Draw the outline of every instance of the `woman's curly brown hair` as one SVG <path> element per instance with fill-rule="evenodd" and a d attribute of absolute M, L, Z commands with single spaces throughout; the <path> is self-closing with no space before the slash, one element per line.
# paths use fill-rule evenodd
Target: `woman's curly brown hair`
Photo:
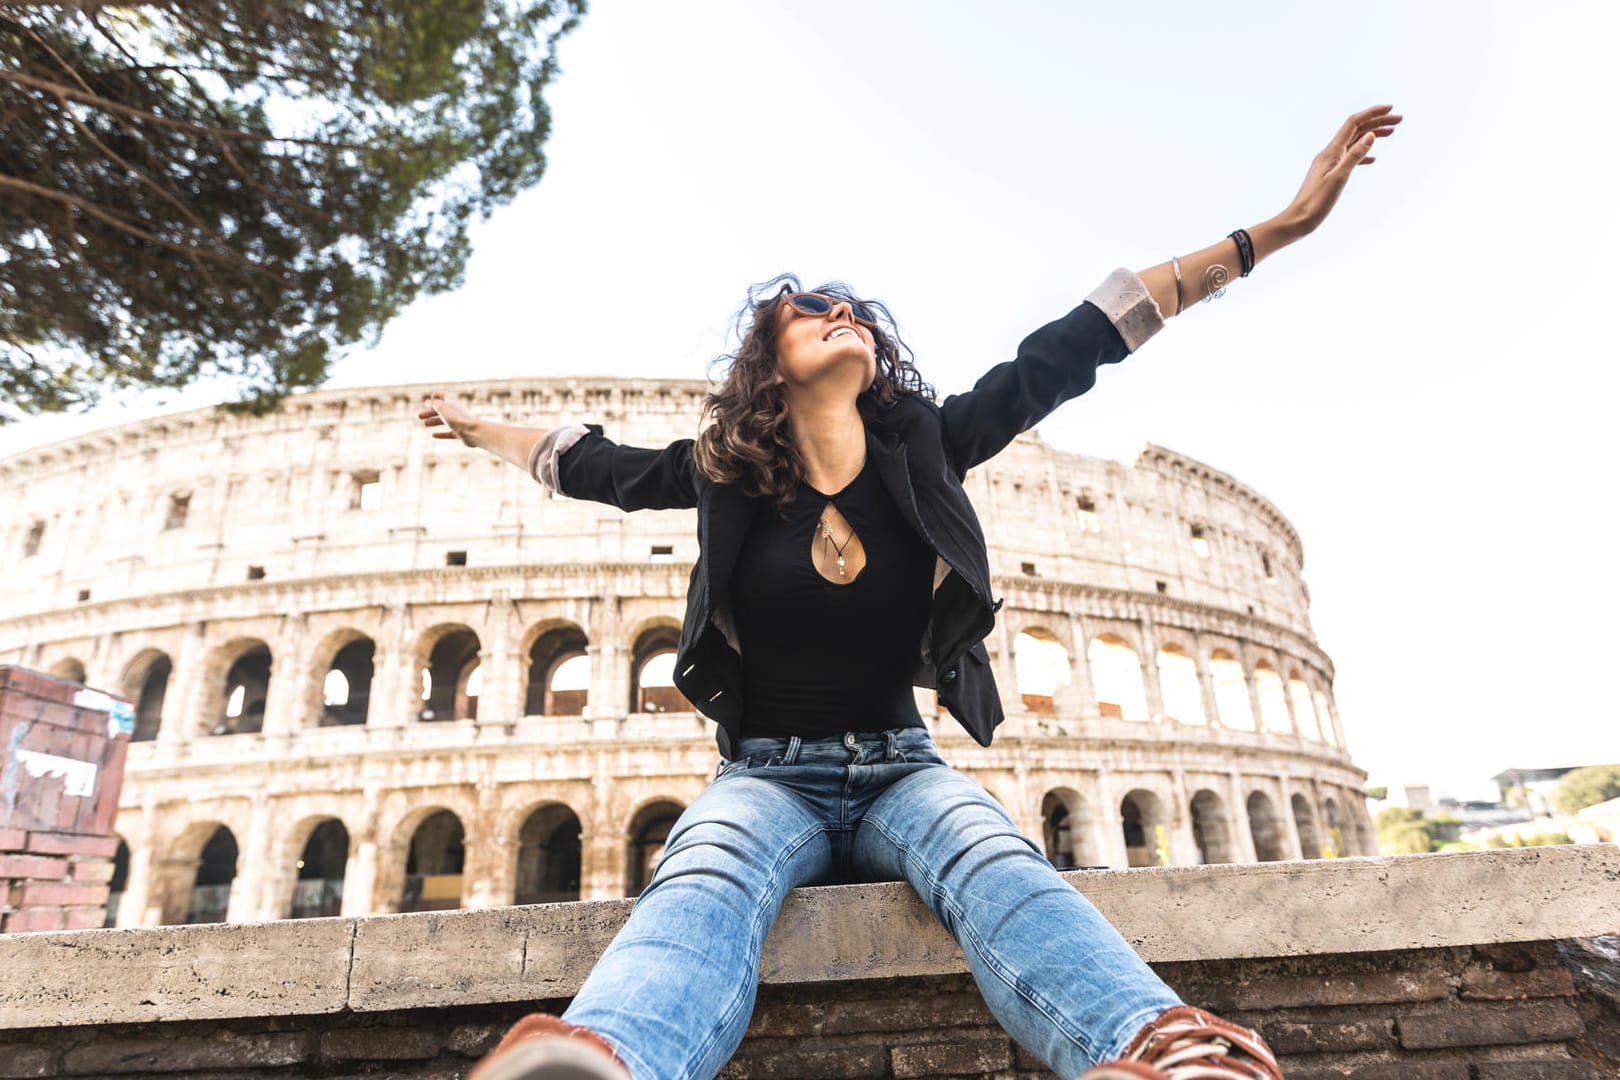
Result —
<path fill-rule="evenodd" d="M 912 362 L 910 349 L 900 340 L 892 315 L 881 302 L 857 297 L 845 284 L 834 281 L 804 291 L 795 275 L 785 274 L 750 288 L 748 303 L 737 313 L 736 328 L 740 343 L 736 351 L 716 358 L 713 364 L 730 364 L 719 387 L 705 397 L 703 415 L 707 424 L 696 439 L 695 456 L 698 469 L 713 482 L 739 484 L 749 496 L 772 498 L 784 512 L 804 475 L 803 461 L 791 437 L 791 423 L 780 385 L 775 383 L 777 322 L 783 295 L 806 291 L 863 304 L 877 316 L 878 325 L 870 328 L 874 338 L 877 373 L 872 385 L 857 397 L 857 409 L 868 424 L 905 394 L 933 396 L 933 388 L 924 382 Z"/>

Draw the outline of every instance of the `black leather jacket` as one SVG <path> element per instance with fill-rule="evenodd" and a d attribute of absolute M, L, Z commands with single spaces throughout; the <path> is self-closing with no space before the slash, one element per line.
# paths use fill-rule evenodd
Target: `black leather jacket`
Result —
<path fill-rule="evenodd" d="M 1131 307 L 1113 321 L 1090 298 L 1069 314 L 1034 331 L 1020 345 L 1015 359 L 990 369 L 971 390 L 937 404 L 918 396 L 904 397 L 867 426 L 867 450 L 903 517 L 924 537 L 939 558 L 930 619 L 919 649 L 913 684 L 937 689 L 941 703 L 981 745 L 989 745 L 1003 714 L 983 639 L 993 627 L 1000 601 L 993 601 L 986 546 L 981 527 L 963 486 L 964 476 L 1063 403 L 1093 386 L 1098 365 L 1121 361 L 1130 351 L 1121 330 L 1142 341 L 1161 325 L 1156 307 L 1143 290 L 1130 296 Z M 730 758 L 742 716 L 740 657 L 731 628 L 728 584 L 754 514 L 769 503 L 748 497 L 733 485 L 712 483 L 695 469 L 692 439 L 679 440 L 660 450 L 622 446 L 603 436 L 601 426 L 589 425 L 555 459 L 555 487 L 566 495 L 608 503 L 625 510 L 696 508 L 700 555 L 692 571 L 673 681 L 683 694 L 718 725 L 719 751 Z M 1117 308 L 1119 295 L 1106 285 L 1092 296 Z"/>

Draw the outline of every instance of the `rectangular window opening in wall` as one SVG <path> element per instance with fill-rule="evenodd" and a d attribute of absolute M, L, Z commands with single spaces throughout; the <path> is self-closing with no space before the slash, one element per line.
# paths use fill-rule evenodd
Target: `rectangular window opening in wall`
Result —
<path fill-rule="evenodd" d="M 1088 496 L 1079 496 L 1077 500 L 1077 516 L 1083 531 L 1091 533 L 1100 533 L 1100 526 L 1094 500 Z"/>
<path fill-rule="evenodd" d="M 1275 584 L 1276 580 L 1274 573 L 1273 567 L 1268 555 L 1262 553 L 1261 560 L 1265 579 L 1268 584 Z"/>
<path fill-rule="evenodd" d="M 44 521 L 34 521 L 30 526 L 24 545 L 23 557 L 32 557 L 37 554 L 47 525 Z"/>
<path fill-rule="evenodd" d="M 185 527 L 189 512 L 190 492 L 176 492 L 171 494 L 163 528 L 167 531 Z"/>
<path fill-rule="evenodd" d="M 81 603 L 89 601 L 91 598 L 91 590 L 87 589 L 80 589 L 77 594 L 77 601 Z"/>
<path fill-rule="evenodd" d="M 1039 576 L 1037 570 L 1035 562 L 1021 562 L 1021 573 L 1027 576 Z"/>
<path fill-rule="evenodd" d="M 253 581 L 265 579 L 265 570 L 263 566 L 255 565 L 249 565 L 247 569 L 247 580 Z"/>
<path fill-rule="evenodd" d="M 1200 525 L 1192 525 L 1190 530 L 1192 546 L 1196 555 L 1201 558 L 1209 558 L 1211 553 L 1209 542 L 1204 528 Z"/>
<path fill-rule="evenodd" d="M 446 551 L 446 566 L 467 566 L 467 551 Z"/>
<path fill-rule="evenodd" d="M 361 470 L 351 473 L 351 489 L 350 510 L 373 511 L 380 507 L 380 473 L 376 470 Z"/>
<path fill-rule="evenodd" d="M 674 562 L 673 545 L 652 545 L 650 555 L 650 561 L 667 563 Z"/>
<path fill-rule="evenodd" d="M 1155 583 L 1157 594 L 1168 594 L 1168 584 L 1164 581 L 1156 581 Z"/>

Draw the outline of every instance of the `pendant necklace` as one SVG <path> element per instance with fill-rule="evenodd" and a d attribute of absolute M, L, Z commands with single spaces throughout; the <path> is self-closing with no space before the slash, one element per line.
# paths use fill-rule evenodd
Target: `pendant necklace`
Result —
<path fill-rule="evenodd" d="M 819 523 L 822 533 L 827 542 L 835 551 L 838 570 L 841 578 L 847 576 L 846 567 L 846 560 L 844 552 L 855 535 L 853 531 L 841 547 L 835 540 L 826 519 L 821 517 Z"/>

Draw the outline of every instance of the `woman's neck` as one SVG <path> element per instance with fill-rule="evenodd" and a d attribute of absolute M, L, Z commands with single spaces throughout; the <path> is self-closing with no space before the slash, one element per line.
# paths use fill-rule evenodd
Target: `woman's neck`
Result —
<path fill-rule="evenodd" d="M 790 405 L 793 438 L 805 466 L 805 480 L 819 492 L 836 492 L 842 490 L 859 474 L 865 463 L 866 443 L 864 421 L 851 400 L 845 399 L 817 407 L 800 401 Z"/>

